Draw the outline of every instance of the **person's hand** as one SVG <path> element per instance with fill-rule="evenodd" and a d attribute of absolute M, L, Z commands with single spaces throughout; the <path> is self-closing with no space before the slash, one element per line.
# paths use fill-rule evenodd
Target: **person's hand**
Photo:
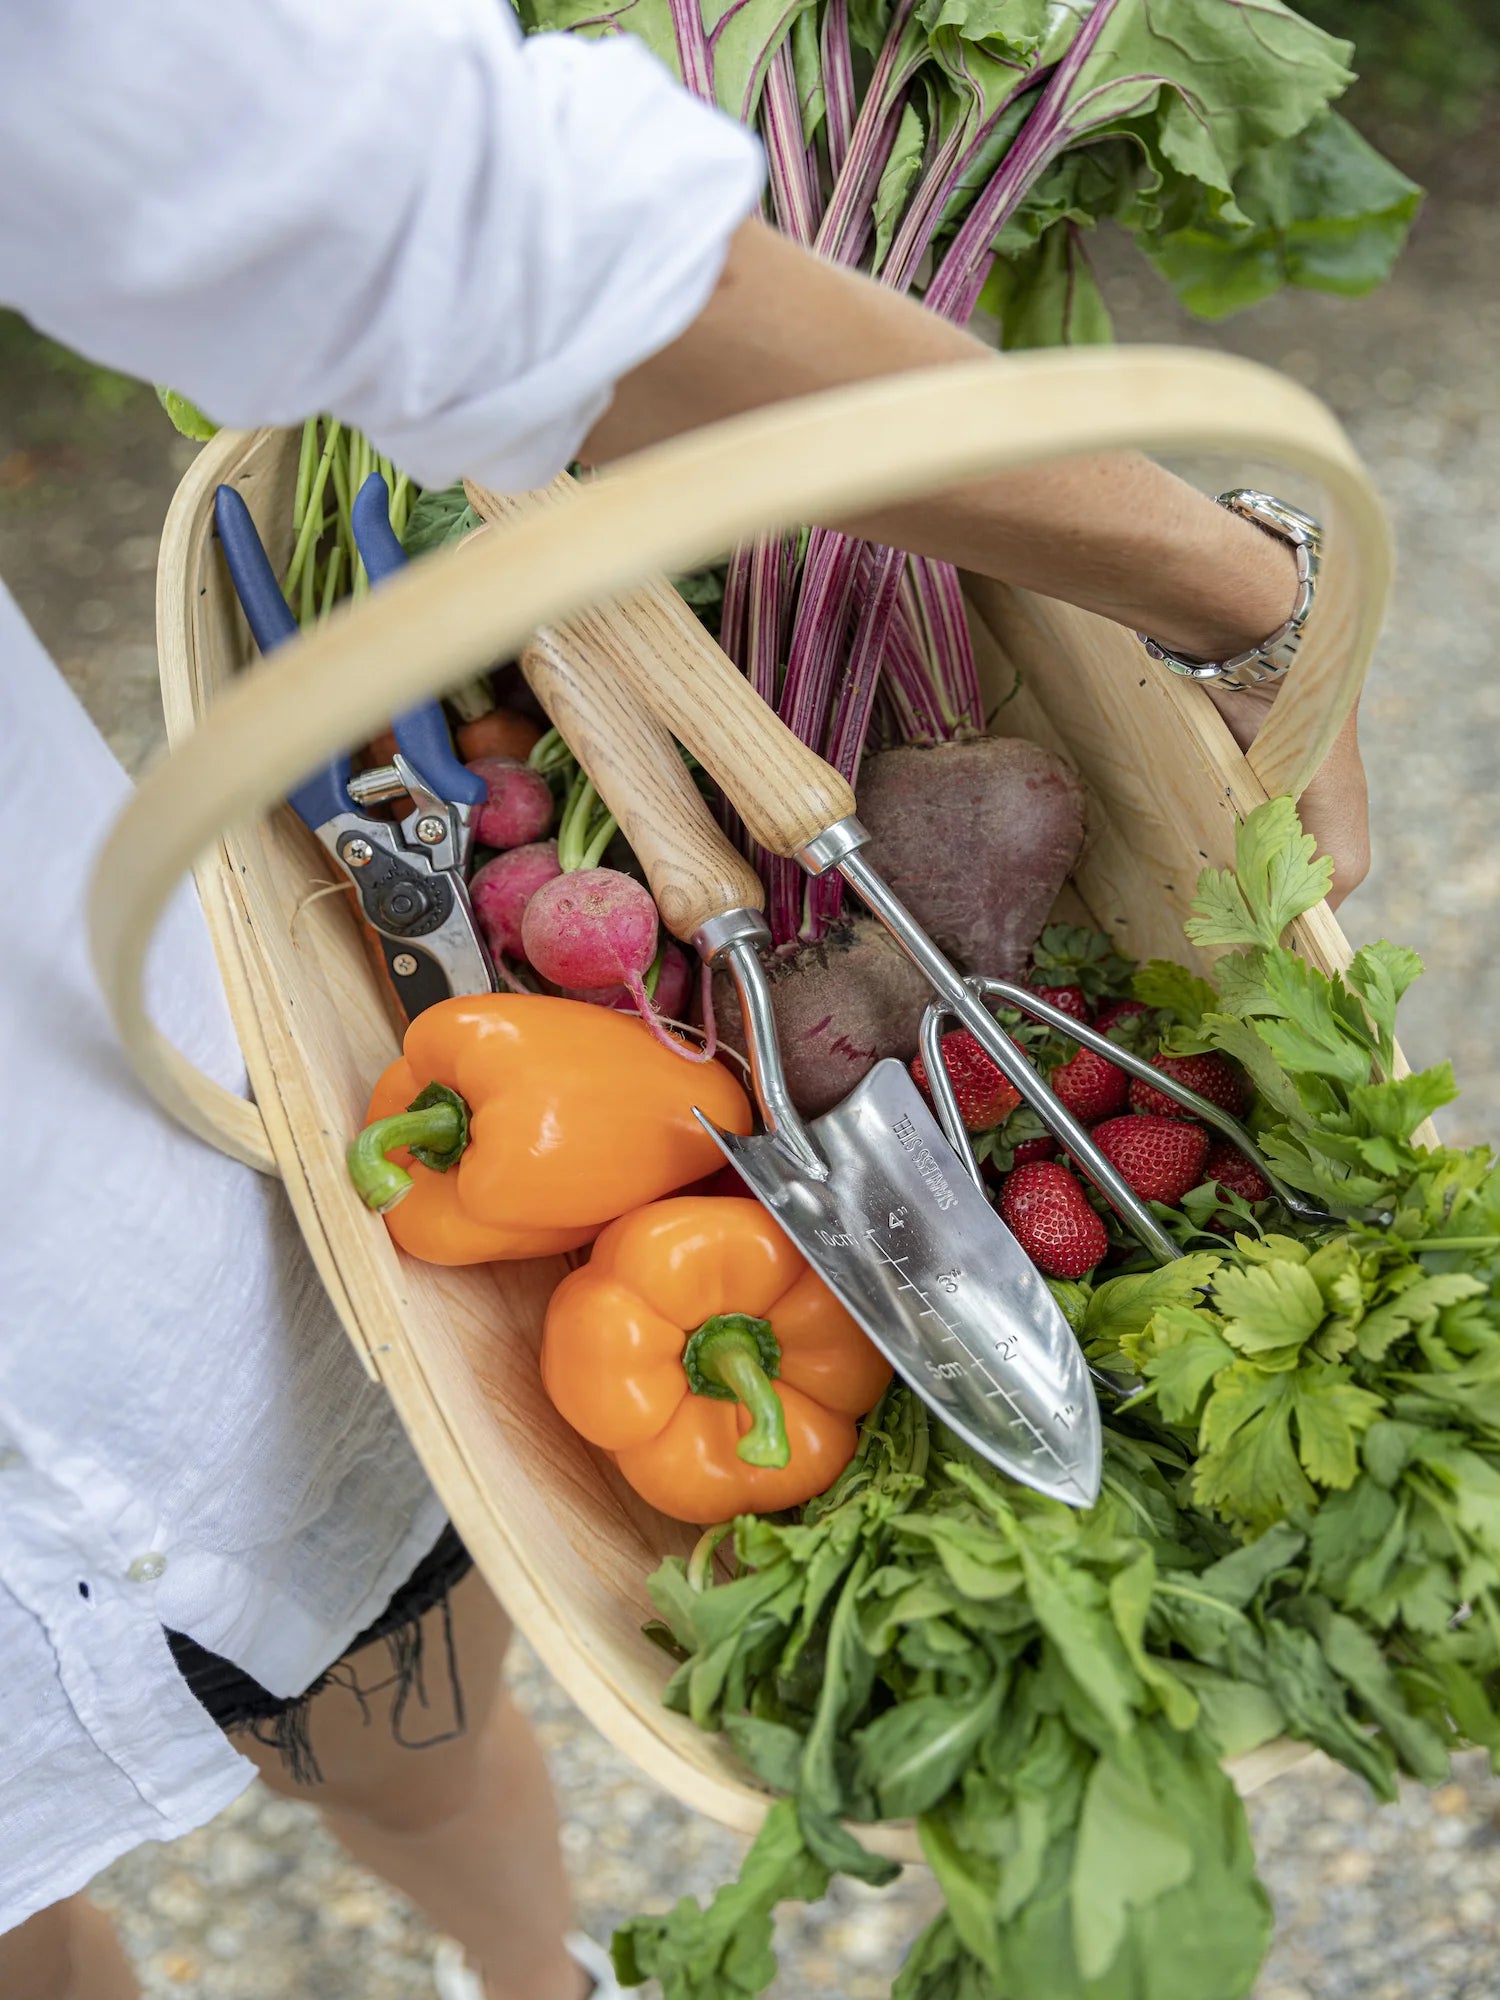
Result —
<path fill-rule="evenodd" d="M 1367 782 L 1358 742 L 1357 709 L 1351 713 L 1323 763 L 1297 803 L 1304 828 L 1316 839 L 1319 851 L 1332 857 L 1335 865 L 1333 886 L 1327 901 L 1334 909 L 1365 880 L 1371 862 Z M 1248 750 L 1268 714 L 1277 690 L 1252 689 L 1240 693 L 1210 689 L 1211 697 L 1242 750 Z"/>
<path fill-rule="evenodd" d="M 1200 660 L 1225 658 L 1256 644 L 1287 617 L 1298 593 L 1290 550 L 1147 458 L 1117 452 L 1014 472 L 881 509 L 869 517 L 823 523 L 1078 605 Z M 858 272 L 830 265 L 756 220 L 738 231 L 715 293 L 688 332 L 623 379 L 579 455 L 598 464 L 687 430 L 775 402 L 909 370 L 982 360 L 1007 365 L 972 336 Z M 1364 776 L 1352 718 L 1300 802 L 1305 825 L 1336 862 L 1335 904 L 1364 879 L 1369 849 Z M 1252 692 L 1214 697 L 1237 741 L 1247 749 L 1264 719 L 1271 697 Z"/>

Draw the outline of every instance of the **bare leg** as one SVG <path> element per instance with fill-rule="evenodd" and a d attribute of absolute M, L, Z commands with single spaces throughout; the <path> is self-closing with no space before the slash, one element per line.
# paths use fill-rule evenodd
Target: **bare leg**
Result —
<path fill-rule="evenodd" d="M 502 1684 L 502 1666 L 509 1635 L 508 1621 L 476 1572 L 451 1594 L 457 1668 L 467 1709 L 468 1731 L 451 1742 L 424 1749 L 402 1748 L 391 1733 L 391 1692 L 371 1696 L 368 1726 L 353 1693 L 334 1684 L 311 1705 L 310 1738 L 323 1782 L 303 1787 L 291 1780 L 277 1753 L 244 1736 L 235 1739 L 275 1791 L 316 1805 L 332 1833 L 358 1861 L 411 1898 L 438 1928 L 457 1939 L 486 1983 L 488 2000 L 582 2000 L 587 1980 L 562 1946 L 571 1908 L 558 1840 L 556 1810 L 541 1749 Z M 415 1741 L 448 1726 L 446 1652 L 440 1610 L 424 1620 L 424 1647 L 431 1711 L 408 1704 L 403 1732 Z M 384 1678 L 384 1650 L 377 1645 L 354 1657 L 354 1671 L 362 1688 Z"/>
<path fill-rule="evenodd" d="M 140 2000 L 140 1989 L 107 1916 L 80 1897 L 73 1897 L 44 1911 L 0 1937 L 0 1994 L 7 2000 Z"/>

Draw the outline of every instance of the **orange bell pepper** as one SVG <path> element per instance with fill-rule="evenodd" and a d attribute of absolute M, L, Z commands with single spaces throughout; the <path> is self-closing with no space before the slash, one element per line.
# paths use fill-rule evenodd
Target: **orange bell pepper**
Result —
<path fill-rule="evenodd" d="M 448 999 L 425 1010 L 407 1027 L 403 1057 L 388 1068 L 374 1088 L 367 1126 L 349 1149 L 350 1174 L 366 1203 L 384 1214 L 396 1245 L 424 1261 L 450 1265 L 541 1256 L 587 1244 L 615 1216 L 704 1177 L 723 1157 L 693 1114 L 697 1106 L 722 1129 L 745 1135 L 752 1127 L 749 1100 L 731 1073 L 719 1063 L 689 1064 L 661 1045 L 639 1019 L 586 1003 L 543 996 L 496 993 Z"/>
<path fill-rule="evenodd" d="M 749 1198 L 689 1196 L 655 1202 L 615 1221 L 599 1236 L 588 1264 L 568 1274 L 554 1293 L 545 1320 L 541 1364 L 546 1391 L 564 1419 L 587 1440 L 610 1453 L 631 1486 L 663 1514 L 700 1525 L 798 1506 L 827 1488 L 856 1452 L 858 1418 L 875 1405 L 892 1376 L 888 1364 L 759 1203 Z"/>

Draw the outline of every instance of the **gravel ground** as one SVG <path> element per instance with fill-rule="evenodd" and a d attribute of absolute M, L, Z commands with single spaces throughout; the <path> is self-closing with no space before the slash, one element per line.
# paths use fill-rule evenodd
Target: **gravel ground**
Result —
<path fill-rule="evenodd" d="M 1180 320 L 1149 283 L 1108 258 L 1122 337 L 1215 343 L 1273 363 L 1320 391 L 1348 422 L 1394 511 L 1403 562 L 1397 604 L 1363 711 L 1377 850 L 1373 878 L 1345 912 L 1356 940 L 1389 935 L 1422 949 L 1432 975 L 1409 1003 L 1408 1052 L 1416 1063 L 1452 1056 L 1465 1096 L 1446 1124 L 1451 1139 L 1477 1140 L 1500 1131 L 1500 1071 L 1487 1037 L 1500 992 L 1500 874 L 1485 806 L 1500 728 L 1500 685 L 1487 673 L 1500 589 L 1492 524 L 1500 512 L 1499 221 L 1490 193 L 1500 161 L 1500 133 L 1429 174 L 1438 191 L 1398 277 L 1375 303 L 1294 297 L 1213 333 Z M 190 449 L 174 442 L 149 395 L 91 382 L 0 318 L 0 569 L 124 761 L 137 768 L 159 741 L 152 638 L 152 571 L 162 510 Z M 1471 1759 L 1445 1789 L 1376 1811 L 1352 1778 L 1318 1763 L 1280 1782 L 1253 1805 L 1257 1845 L 1278 1912 L 1278 1937 L 1257 2000 L 1493 2000 L 1500 1992 L 1500 1785 Z M 105 1873 L 95 1893 L 116 1914 L 149 1995 L 226 2000 L 401 2000 L 429 1994 L 430 1937 L 405 1905 L 341 1857 L 310 1811 L 255 1789 L 211 1826 L 169 1849 L 143 1849 Z M 600 1936 L 622 1915 L 712 1888 L 735 1863 L 740 1844 L 645 1787 L 518 1649 L 515 1684 L 541 1731 L 558 1781 L 583 1917 Z M 887 1993 L 906 1942 L 933 1907 L 932 1885 L 918 1875 L 879 1895 L 842 1884 L 826 1904 L 786 1922 L 779 2000 L 874 2000 Z"/>

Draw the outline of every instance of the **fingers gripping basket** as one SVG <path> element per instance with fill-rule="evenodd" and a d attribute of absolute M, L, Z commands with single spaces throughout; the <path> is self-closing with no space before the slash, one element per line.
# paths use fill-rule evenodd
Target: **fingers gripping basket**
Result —
<path fill-rule="evenodd" d="M 285 433 L 220 434 L 184 479 L 165 526 L 159 581 L 161 673 L 172 754 L 142 785 L 101 862 L 92 915 L 97 967 L 137 1071 L 168 1112 L 212 1144 L 283 1180 L 319 1271 L 365 1366 L 384 1384 L 476 1561 L 548 1668 L 607 1737 L 681 1800 L 745 1831 L 757 1825 L 766 1796 L 718 1743 L 660 1706 L 665 1661 L 641 1634 L 647 1575 L 665 1553 L 687 1550 L 692 1533 L 655 1515 L 553 1413 L 535 1366 L 544 1308 L 560 1262 L 445 1269 L 404 1260 L 346 1182 L 342 1152 L 364 1115 L 369 1083 L 398 1047 L 398 1027 L 345 896 L 317 893 L 331 879 L 328 859 L 282 799 L 289 786 L 341 745 L 368 739 L 393 714 L 515 652 L 538 626 L 714 556 L 740 536 L 803 518 L 830 518 L 967 477 L 1105 448 L 1224 453 L 1237 472 L 1270 456 L 1320 485 L 1327 536 L 1324 582 L 1300 660 L 1251 756 L 1241 756 L 1201 690 L 1152 669 L 1128 634 L 1098 618 L 988 583 L 970 591 L 975 647 L 996 703 L 1001 725 L 1071 756 L 1089 788 L 1092 837 L 1071 889 L 1085 913 L 1136 955 L 1183 955 L 1182 924 L 1199 869 L 1230 862 L 1236 819 L 1274 793 L 1301 791 L 1354 703 L 1384 609 L 1389 564 L 1381 510 L 1344 436 L 1323 406 L 1267 370 L 1226 358 L 1153 350 L 1039 355 L 868 386 L 726 425 L 643 456 L 559 505 L 417 565 L 360 606 L 245 673 L 251 647 L 213 541 L 213 491 L 223 481 L 240 488 L 276 561 L 285 557 L 297 445 Z M 194 866 L 255 1093 L 251 1106 L 209 1084 L 158 1037 L 142 1011 L 141 961 L 164 898 Z M 1321 908 L 1298 925 L 1298 948 L 1327 971 L 1348 957 L 1335 921 Z M 1247 1791 L 1299 1759 L 1301 1747 L 1278 1742 L 1240 1761 L 1235 1778 Z M 915 1854 L 907 1829 L 877 1830 L 888 1851 Z"/>

